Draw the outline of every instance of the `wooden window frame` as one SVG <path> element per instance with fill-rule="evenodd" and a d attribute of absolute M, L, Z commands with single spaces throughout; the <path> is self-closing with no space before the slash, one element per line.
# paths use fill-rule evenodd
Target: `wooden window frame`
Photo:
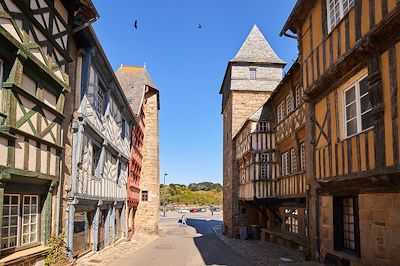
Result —
<path fill-rule="evenodd" d="M 291 149 L 290 150 L 290 170 L 291 174 L 293 174 L 297 173 L 298 169 L 298 165 L 297 161 L 296 150 L 297 149 L 293 148 Z"/>
<path fill-rule="evenodd" d="M 125 130 L 126 132 L 126 127 L 125 120 L 123 117 L 121 120 L 121 135 L 120 133 L 121 141 L 122 141 L 126 138 L 126 134 Z"/>
<path fill-rule="evenodd" d="M 253 80 L 257 79 L 257 69 L 255 68 L 249 68 L 249 79 Z"/>
<path fill-rule="evenodd" d="M 362 76 L 355 81 L 350 85 L 343 91 L 343 114 L 344 132 L 343 134 L 345 138 L 349 138 L 356 135 L 373 128 L 373 125 L 367 128 L 363 129 L 362 128 L 362 115 L 363 115 L 369 112 L 372 112 L 372 105 L 371 108 L 361 113 L 361 97 L 368 97 L 369 92 L 366 93 L 362 95 L 360 95 L 360 82 L 367 78 L 368 74 Z M 356 106 L 356 114 L 355 118 L 348 120 L 347 121 L 347 116 L 346 107 L 348 106 L 346 103 L 346 92 L 350 90 L 354 88 L 355 92 L 355 101 L 351 103 L 355 102 Z M 355 133 L 350 135 L 348 135 L 347 124 L 347 122 L 352 120 L 354 119 L 358 120 L 357 121 L 357 128 Z"/>
<path fill-rule="evenodd" d="M 299 221 L 299 209 L 293 208 L 285 208 L 284 211 L 284 223 L 285 231 L 295 234 L 299 234 L 300 230 Z"/>
<path fill-rule="evenodd" d="M 102 147 L 99 147 L 95 142 L 91 141 L 92 145 L 92 176 L 96 177 L 100 177 L 99 165 L 102 149 Z M 95 156 L 95 149 L 99 150 L 98 151 L 98 156 Z M 96 160 L 96 164 L 95 162 Z"/>
<path fill-rule="evenodd" d="M 286 176 L 290 175 L 289 162 L 290 162 L 289 157 L 289 151 L 285 151 L 287 152 L 282 153 L 281 158 L 281 170 L 282 176 Z M 285 158 L 287 159 L 284 159 Z"/>
<path fill-rule="evenodd" d="M 303 91 L 301 86 L 297 86 L 295 90 L 295 109 L 299 107 L 301 105 L 302 101 L 302 97 Z"/>
<path fill-rule="evenodd" d="M 260 121 L 258 124 L 258 131 L 261 132 L 267 132 L 268 130 L 268 122 L 266 121 Z"/>
<path fill-rule="evenodd" d="M 359 224 L 358 201 L 358 196 L 350 195 L 352 196 L 333 196 L 333 214 L 334 236 L 334 249 L 339 251 L 343 251 L 350 254 L 355 256 L 360 257 L 360 233 Z M 344 199 L 351 199 L 353 202 L 354 239 L 354 243 L 355 247 L 354 250 L 345 247 L 344 240 L 344 230 L 343 207 L 342 203 Z"/>
<path fill-rule="evenodd" d="M 260 153 L 260 179 L 266 179 L 270 178 L 270 166 L 269 168 L 270 154 L 268 153 Z"/>
<path fill-rule="evenodd" d="M 300 144 L 300 171 L 305 171 L 306 165 L 305 159 L 306 161 L 305 154 L 305 144 L 304 142 Z"/>
<path fill-rule="evenodd" d="M 291 114 L 294 110 L 293 99 L 292 94 L 288 94 L 286 97 L 286 113 L 287 115 Z"/>
<path fill-rule="evenodd" d="M 278 123 L 279 123 L 284 120 L 284 119 L 286 115 L 285 110 L 286 112 L 285 104 L 285 100 L 283 100 L 277 107 L 277 117 Z"/>
<path fill-rule="evenodd" d="M 5 193 L 3 197 L 8 196 L 12 197 L 13 196 L 18 196 L 18 203 L 17 226 L 17 232 L 16 239 L 17 237 L 17 242 L 16 246 L 4 248 L 0 244 L 0 249 L 3 254 L 11 254 L 20 250 L 26 249 L 35 246 L 40 245 L 41 221 L 40 217 L 41 215 L 41 208 L 40 199 L 41 201 L 40 195 L 36 194 L 22 193 L 15 193 L 9 192 L 11 193 Z M 24 208 L 25 206 L 24 199 L 26 196 L 31 197 L 36 197 L 36 222 L 35 220 L 36 228 L 36 237 L 34 241 L 23 244 L 23 234 L 24 236 L 23 230 L 24 222 L 23 224 Z M 30 229 L 31 223 L 29 223 L 29 233 Z M 3 222 L 4 224 L 4 214 L 3 216 Z M 29 210 L 29 216 L 31 213 Z M 30 233 L 28 235 L 30 238 Z M 2 234 L 2 239 L 4 236 Z M 11 202 L 11 197 L 10 200 Z M 3 207 L 4 209 L 4 204 Z M 3 224 L 2 226 L 3 229 Z"/>
<path fill-rule="evenodd" d="M 328 26 L 328 33 L 330 33 L 340 22 L 345 16 L 355 5 L 355 0 L 330 0 L 326 0 L 326 6 L 327 6 L 326 10 L 327 14 L 326 18 L 327 20 L 326 22 Z M 331 16 L 331 8 L 330 3 L 333 1 L 338 1 L 339 9 L 339 15 L 337 19 L 336 19 L 334 23 L 332 23 Z M 347 8 L 346 11 L 343 4 L 347 1 Z"/>

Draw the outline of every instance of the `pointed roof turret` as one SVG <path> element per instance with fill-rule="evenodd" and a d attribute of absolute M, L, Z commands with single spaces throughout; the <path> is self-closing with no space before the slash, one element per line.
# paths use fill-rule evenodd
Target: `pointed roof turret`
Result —
<path fill-rule="evenodd" d="M 278 57 L 256 25 L 254 25 L 250 33 L 242 45 L 240 49 L 234 58 L 229 62 L 236 62 L 257 63 L 285 64 L 287 64 Z"/>

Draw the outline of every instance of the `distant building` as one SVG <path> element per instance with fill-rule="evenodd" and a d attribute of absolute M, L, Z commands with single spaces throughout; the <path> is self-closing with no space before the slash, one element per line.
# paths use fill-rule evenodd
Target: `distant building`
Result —
<path fill-rule="evenodd" d="M 237 54 L 228 64 L 220 93 L 222 97 L 223 133 L 223 200 L 224 232 L 230 236 L 235 236 L 238 232 L 238 227 L 241 223 L 241 218 L 239 206 L 239 169 L 236 163 L 237 150 L 234 138 L 238 133 L 249 117 L 259 109 L 268 99 L 281 80 L 282 76 L 282 69 L 285 64 L 275 53 L 259 30 L 255 25 Z"/>
<path fill-rule="evenodd" d="M 131 128 L 134 122 L 134 115 L 130 108 L 126 108 L 129 104 L 93 29 L 90 25 L 75 35 L 76 46 L 75 98 L 71 100 L 74 107 L 72 124 L 68 135 L 67 142 L 73 144 L 68 149 L 71 154 L 71 159 L 66 163 L 70 172 L 70 176 L 66 175 L 63 185 L 68 190 L 65 196 L 64 207 L 67 211 L 66 222 L 67 244 L 71 256 L 78 256 L 90 251 L 100 250 L 122 238 L 127 238 L 126 191 L 128 168 L 130 161 Z"/>
<path fill-rule="evenodd" d="M 139 231 L 150 233 L 156 233 L 158 230 L 160 201 L 159 200 L 159 139 L 158 112 L 160 107 L 159 100 L 159 93 L 148 73 L 146 67 L 128 66 L 122 66 L 116 71 L 116 75 L 127 97 L 136 118 L 136 124 L 132 130 L 131 157 L 130 161 L 127 192 L 128 198 L 127 197 L 129 211 L 128 224 L 130 234 Z"/>

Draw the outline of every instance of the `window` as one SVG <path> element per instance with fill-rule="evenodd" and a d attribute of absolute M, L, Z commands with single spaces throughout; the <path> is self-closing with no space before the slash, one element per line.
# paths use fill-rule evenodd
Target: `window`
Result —
<path fill-rule="evenodd" d="M 285 113 L 290 114 L 293 110 L 293 103 L 292 96 L 290 93 L 289 95 L 287 95 L 286 100 L 287 112 Z"/>
<path fill-rule="evenodd" d="M 298 210 L 296 209 L 286 209 L 284 210 L 285 222 L 285 230 L 290 232 L 298 234 L 299 232 L 298 212 Z"/>
<path fill-rule="evenodd" d="M 125 121 L 126 120 L 122 119 L 121 124 L 121 140 L 124 140 L 125 138 L 125 132 L 126 128 Z"/>
<path fill-rule="evenodd" d="M 97 172 L 100 156 L 100 152 L 101 154 L 99 147 L 98 147 L 93 143 L 92 142 L 93 147 L 92 162 L 92 175 L 94 176 L 98 176 L 98 172 Z"/>
<path fill-rule="evenodd" d="M 302 97 L 303 93 L 302 89 L 300 86 L 296 88 L 295 93 L 295 108 L 299 107 L 302 101 Z"/>
<path fill-rule="evenodd" d="M 344 103 L 345 111 L 344 109 L 345 117 L 345 136 L 349 137 L 372 127 L 373 126 L 372 113 L 372 107 L 369 99 L 369 95 L 368 91 L 369 87 L 366 77 L 363 77 L 354 84 L 344 92 Z"/>
<path fill-rule="evenodd" d="M 305 145 L 303 142 L 300 146 L 300 169 L 301 171 L 305 171 Z"/>
<path fill-rule="evenodd" d="M 293 174 L 297 172 L 297 158 L 295 149 L 294 148 L 290 150 L 291 168 L 291 173 Z"/>
<path fill-rule="evenodd" d="M 269 154 L 265 153 L 261 154 L 260 155 L 260 172 L 261 179 L 265 179 L 269 177 L 269 163 L 268 165 L 269 159 Z"/>
<path fill-rule="evenodd" d="M 285 101 L 282 101 L 281 104 L 278 105 L 277 110 L 277 115 L 278 123 L 281 122 L 286 114 L 285 113 Z"/>
<path fill-rule="evenodd" d="M 283 153 L 281 157 L 282 159 L 281 165 L 282 171 L 282 176 L 284 176 L 289 175 L 290 171 L 289 173 L 289 157 L 288 152 L 284 152 L 286 153 Z"/>
<path fill-rule="evenodd" d="M 4 250 L 10 249 L 32 243 L 38 242 L 39 197 L 36 195 L 4 194 L 3 211 L 2 235 L 1 244 L 1 249 Z"/>
<path fill-rule="evenodd" d="M 142 191 L 142 201 L 148 201 L 148 191 Z"/>
<path fill-rule="evenodd" d="M 121 170 L 122 166 L 120 161 L 118 164 L 117 173 L 117 184 L 121 185 L 122 181 L 121 183 Z"/>
<path fill-rule="evenodd" d="M 259 121 L 258 127 L 258 131 L 261 132 L 267 132 L 268 128 L 268 125 L 266 121 L 261 121 L 260 123 Z"/>
<path fill-rule="evenodd" d="M 101 84 L 98 84 L 97 90 L 95 94 L 94 103 L 94 108 L 98 114 L 104 114 L 105 108 L 106 106 L 104 102 L 105 92 Z"/>
<path fill-rule="evenodd" d="M 355 0 L 328 0 L 327 3 L 327 8 L 328 14 L 327 19 L 328 17 L 328 27 L 329 33 L 338 23 L 347 13 L 354 5 Z"/>
<path fill-rule="evenodd" d="M 256 68 L 250 68 L 249 71 L 249 78 L 252 79 L 256 79 Z"/>
<path fill-rule="evenodd" d="M 351 252 L 359 254 L 359 237 L 358 214 L 358 206 L 357 197 L 334 197 L 334 208 L 333 212 L 334 226 L 334 245 L 336 250 L 342 250 Z"/>

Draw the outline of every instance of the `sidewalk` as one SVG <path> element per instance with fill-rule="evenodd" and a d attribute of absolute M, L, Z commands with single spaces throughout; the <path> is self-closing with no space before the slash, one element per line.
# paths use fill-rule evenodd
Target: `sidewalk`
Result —
<path fill-rule="evenodd" d="M 119 243 L 112 246 L 107 247 L 99 252 L 93 252 L 79 259 L 71 265 L 82 266 L 103 266 L 111 264 L 115 260 L 123 258 L 132 254 L 136 251 L 145 246 L 156 240 L 160 236 L 154 235 L 150 235 L 137 233 L 133 237 L 131 241 L 123 241 Z"/>
<path fill-rule="evenodd" d="M 295 250 L 271 243 L 267 241 L 257 240 L 245 240 L 233 239 L 226 236 L 221 233 L 221 228 L 216 228 L 215 232 L 217 237 L 218 237 L 224 242 L 231 247 L 238 253 L 247 259 L 251 264 L 258 266 L 266 265 L 271 266 L 316 266 L 323 265 L 315 262 L 305 261 L 304 253 Z"/>

